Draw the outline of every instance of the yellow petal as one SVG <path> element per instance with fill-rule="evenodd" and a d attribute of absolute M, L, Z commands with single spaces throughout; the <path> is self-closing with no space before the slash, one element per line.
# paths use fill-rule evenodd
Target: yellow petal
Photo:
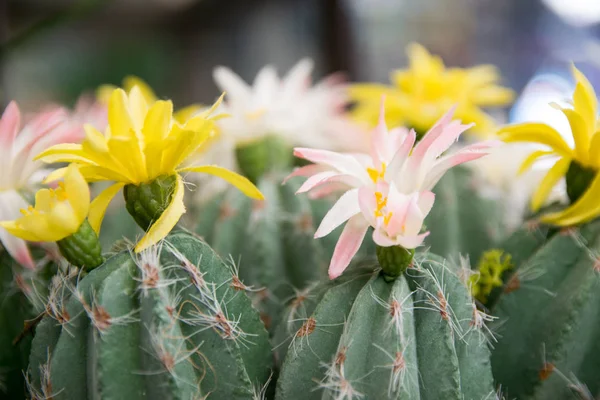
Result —
<path fill-rule="evenodd" d="M 539 123 L 526 123 L 522 124 L 510 125 L 502 128 L 499 132 L 501 139 L 507 142 L 530 142 L 543 144 L 548 146 L 561 155 L 571 157 L 573 152 L 561 136 L 556 130 L 545 124 Z"/>
<path fill-rule="evenodd" d="M 67 168 L 64 180 L 64 186 L 69 202 L 81 224 L 86 217 L 87 217 L 90 205 L 90 192 L 88 184 L 75 164 L 70 164 Z"/>
<path fill-rule="evenodd" d="M 570 109 L 561 108 L 561 110 L 568 119 L 571 129 L 575 144 L 575 158 L 581 163 L 585 165 L 588 163 L 588 154 L 590 142 L 590 130 L 589 132 L 585 121 L 581 115 Z"/>
<path fill-rule="evenodd" d="M 183 201 L 184 191 L 184 187 L 182 179 L 178 174 L 175 179 L 177 179 L 175 189 L 170 203 L 157 221 L 151 226 L 146 234 L 138 243 L 135 248 L 135 253 L 140 252 L 149 247 L 157 243 L 169 234 L 173 227 L 176 225 L 180 218 L 185 212 L 185 207 Z"/>
<path fill-rule="evenodd" d="M 82 151 L 82 146 L 79 144 L 65 143 L 67 144 L 60 144 L 52 146 L 34 157 L 34 160 L 41 160 L 48 163 L 61 162 L 71 162 L 80 161 L 86 162 L 90 161 Z"/>
<path fill-rule="evenodd" d="M 548 155 L 553 154 L 553 152 L 551 151 L 538 150 L 531 153 L 523 162 L 519 169 L 518 174 L 519 175 L 523 174 L 525 172 L 529 169 L 530 169 L 534 162 L 539 158 Z"/>
<path fill-rule="evenodd" d="M 554 213 L 548 214 L 542 217 L 542 221 L 546 223 L 555 224 L 561 226 L 568 226 L 586 222 L 600 216 L 600 203 L 598 200 L 600 197 L 600 174 L 597 174 L 587 190 L 585 192 L 574 204 L 562 211 Z"/>
<path fill-rule="evenodd" d="M 214 165 L 206 165 L 202 166 L 193 166 L 180 169 L 178 172 L 196 172 L 210 174 L 222 178 L 237 188 L 249 197 L 262 200 L 264 197 L 257 187 L 245 177 L 229 170 L 225 168 Z"/>
<path fill-rule="evenodd" d="M 532 197 L 531 202 L 531 207 L 534 212 L 540 208 L 548 197 L 552 189 L 556 184 L 566 173 L 572 160 L 568 158 L 563 158 L 558 161 L 555 164 L 548 172 L 541 182 L 538 188 Z"/>
<path fill-rule="evenodd" d="M 88 147 L 94 151 L 99 152 L 103 152 L 105 153 L 109 151 L 106 138 L 102 133 L 97 130 L 92 126 L 88 124 L 85 124 L 84 127 L 86 137 L 84 142 Z M 82 150 L 84 147 L 82 144 Z"/>
<path fill-rule="evenodd" d="M 595 169 L 600 169 L 600 131 L 596 131 L 593 135 L 591 141 L 589 153 L 590 159 L 590 164 L 597 168 Z"/>
<path fill-rule="evenodd" d="M 49 212 L 56 203 L 56 195 L 49 189 L 41 189 L 36 192 L 35 197 L 35 209 L 44 212 Z"/>
<path fill-rule="evenodd" d="M 387 104 L 387 95 L 396 95 L 398 94 L 396 89 L 380 84 L 368 84 L 354 84 L 349 86 L 348 91 L 349 96 L 353 99 L 359 101 L 372 101 L 376 106 L 381 101 L 381 97 L 384 93 L 386 96 L 386 106 Z"/>
<path fill-rule="evenodd" d="M 574 107 L 577 112 L 581 114 L 589 130 L 591 131 L 595 130 L 598 102 L 595 92 L 592 85 L 584 75 L 572 64 L 572 71 L 577 83 L 573 96 Z"/>
<path fill-rule="evenodd" d="M 101 85 L 96 91 L 96 97 L 99 102 L 103 104 L 108 104 L 113 91 L 118 88 L 116 86 L 107 84 L 105 85 Z"/>
<path fill-rule="evenodd" d="M 136 86 L 138 87 L 147 104 L 151 104 L 155 102 L 157 98 L 154 92 L 150 86 L 144 81 L 138 77 L 134 76 L 128 76 L 123 80 L 123 85 L 126 91 L 129 92 Z"/>
<path fill-rule="evenodd" d="M 22 228 L 19 224 L 17 219 L 17 221 L 1 221 L 0 226 L 4 228 L 12 235 L 16 237 L 20 238 L 24 240 L 37 242 L 42 240 L 37 236 L 31 232 Z"/>
<path fill-rule="evenodd" d="M 48 230 L 42 234 L 41 232 L 35 233 L 41 237 L 46 237 L 45 241 L 58 241 L 76 232 L 79 228 L 85 218 L 85 215 L 81 220 L 78 216 L 76 212 L 71 205 L 69 201 L 58 201 L 47 215 Z M 40 219 L 40 215 L 36 215 L 36 221 Z"/>
<path fill-rule="evenodd" d="M 37 237 L 39 241 L 50 242 L 61 240 L 70 234 L 69 232 L 60 226 L 58 226 L 58 230 L 54 230 L 55 227 L 49 223 L 49 219 L 47 214 L 39 214 L 35 215 L 27 215 L 22 217 L 17 220 L 18 225 L 24 230 L 29 232 L 33 236 Z"/>
<path fill-rule="evenodd" d="M 60 168 L 53 171 L 44 179 L 42 183 L 46 184 L 54 182 L 58 180 L 63 179 L 68 167 L 62 167 L 64 168 Z"/>
<path fill-rule="evenodd" d="M 206 118 L 210 117 L 210 116 L 221 104 L 226 94 L 224 91 L 221 95 L 213 105 L 207 110 L 199 114 L 198 116 Z"/>
<path fill-rule="evenodd" d="M 199 104 L 192 104 L 175 112 L 173 116 L 176 121 L 181 124 L 185 124 L 188 120 L 194 116 L 202 110 L 203 106 Z"/>
<path fill-rule="evenodd" d="M 102 191 L 92 202 L 89 209 L 88 221 L 95 232 L 99 235 L 102 222 L 108 206 L 114 197 L 125 185 L 125 183 L 120 182 L 115 184 L 114 184 Z"/>
<path fill-rule="evenodd" d="M 132 128 L 135 126 L 129 110 L 128 98 L 125 92 L 121 89 L 115 89 L 111 95 L 108 107 L 108 120 L 111 131 L 111 135 L 115 137 L 123 136 L 126 137 L 130 137 Z"/>
<path fill-rule="evenodd" d="M 141 130 L 144 124 L 144 120 L 147 113 L 149 105 L 145 99 L 139 87 L 135 85 L 130 91 L 128 96 L 129 102 L 129 109 L 132 121 L 133 121 L 133 127 L 135 131 Z"/>
<path fill-rule="evenodd" d="M 153 141 L 158 141 L 164 139 L 168 134 L 170 129 L 173 110 L 173 105 L 171 101 L 156 101 L 151 107 L 145 117 L 144 124 L 142 130 L 144 140 L 148 142 Z"/>

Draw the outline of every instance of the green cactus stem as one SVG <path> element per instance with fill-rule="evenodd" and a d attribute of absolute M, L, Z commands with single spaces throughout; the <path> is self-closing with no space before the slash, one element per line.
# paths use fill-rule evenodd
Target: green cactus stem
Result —
<path fill-rule="evenodd" d="M 126 204 L 126 209 L 136 222 L 143 230 L 147 230 L 162 214 L 169 204 L 176 185 L 176 175 L 162 175 L 150 182 L 137 185 L 131 184 L 126 185 L 123 191 Z"/>
<path fill-rule="evenodd" d="M 64 296 L 60 301 L 68 318 L 58 318 L 53 310 L 40 322 L 32 345 L 28 374 L 32 397 L 60 400 L 81 399 L 190 399 L 210 397 L 221 399 L 248 399 L 268 381 L 272 360 L 268 334 L 237 276 L 204 242 L 185 232 L 169 234 L 164 242 L 133 257 L 127 250 L 110 258 L 102 265 L 89 273 L 72 288 L 57 291 Z"/>
<path fill-rule="evenodd" d="M 491 398 L 494 392 L 488 349 L 482 321 L 465 284 L 449 269 L 448 263 L 438 257 L 429 254 L 415 256 L 415 266 L 392 282 L 387 282 L 382 275 L 356 270 L 322 286 L 291 301 L 289 307 L 289 321 L 283 327 L 288 338 L 281 346 L 287 349 L 276 390 L 276 400 L 301 400 L 347 398 L 382 399 L 474 399 Z"/>
<path fill-rule="evenodd" d="M 566 174 L 566 186 L 567 194 L 571 202 L 574 203 L 584 194 L 595 177 L 598 171 L 592 168 L 586 167 L 573 160 L 570 164 Z"/>
<path fill-rule="evenodd" d="M 492 314 L 498 317 L 498 341 L 494 346 L 492 361 L 494 375 L 508 397 L 523 399 L 549 399 L 592 398 L 600 394 L 600 360 L 600 289 L 600 223 L 596 221 L 579 227 L 563 229 L 545 240 L 544 227 L 528 224 L 514 234 L 502 248 L 511 254 L 515 267 L 505 279 L 502 289 L 492 309 Z M 574 393 L 584 389 L 593 395 L 579 397 Z"/>
<path fill-rule="evenodd" d="M 382 273 L 386 281 L 390 282 L 402 275 L 411 264 L 415 253 L 414 249 L 406 249 L 400 246 L 394 246 L 388 247 L 376 246 L 376 253 L 379 264 L 382 268 Z"/>
<path fill-rule="evenodd" d="M 257 183 L 261 177 L 270 171 L 275 171 L 288 168 L 293 164 L 293 155 L 291 147 L 281 138 L 275 135 L 269 135 L 259 140 L 249 142 L 245 144 L 241 144 L 236 147 L 236 152 L 237 162 L 241 172 L 250 180 L 254 183 Z"/>
<path fill-rule="evenodd" d="M 61 253 L 69 263 L 75 266 L 83 268 L 88 271 L 97 267 L 103 263 L 104 259 L 102 255 L 102 249 L 97 234 L 86 219 L 75 233 L 57 242 L 59 248 Z"/>

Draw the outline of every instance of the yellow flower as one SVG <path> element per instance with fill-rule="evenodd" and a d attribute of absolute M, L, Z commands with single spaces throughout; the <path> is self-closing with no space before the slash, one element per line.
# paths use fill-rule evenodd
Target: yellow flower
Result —
<path fill-rule="evenodd" d="M 563 176 L 567 175 L 567 191 L 573 204 L 561 211 L 544 215 L 541 221 L 561 226 L 566 226 L 586 222 L 600 215 L 600 173 L 600 128 L 597 118 L 598 104 L 595 92 L 589 81 L 578 69 L 572 66 L 577 85 L 573 95 L 573 108 L 563 108 L 556 104 L 551 105 L 563 112 L 570 125 L 575 145 L 573 150 L 557 131 L 546 124 L 538 123 L 524 123 L 501 128 L 500 135 L 507 142 L 533 142 L 548 146 L 549 150 L 534 151 L 523 163 L 520 172 L 528 170 L 539 157 L 556 156 L 560 158 L 547 173 L 531 200 L 531 208 L 536 212 L 544 203 L 552 189 Z"/>
<path fill-rule="evenodd" d="M 90 193 L 88 185 L 81 173 L 75 165 L 71 165 L 65 169 L 64 182 L 60 182 L 57 189 L 42 189 L 37 192 L 35 198 L 35 206 L 20 210 L 23 216 L 13 221 L 0 222 L 1 226 L 15 236 L 29 241 L 42 242 L 55 242 L 65 238 L 75 233 L 86 219 L 90 206 Z"/>
<path fill-rule="evenodd" d="M 224 168 L 214 165 L 181 167 L 188 157 L 203 147 L 211 136 L 214 128 L 214 118 L 208 117 L 219 104 L 222 98 L 210 109 L 193 117 L 183 125 L 172 119 L 173 106 L 171 101 L 158 101 L 149 105 L 140 88 L 135 85 L 127 95 L 121 88 L 112 92 L 108 105 L 108 127 L 104 135 L 89 125 L 85 125 L 86 137 L 82 144 L 64 144 L 51 147 L 36 157 L 48 162 L 72 162 L 78 164 L 81 172 L 87 181 L 116 181 L 96 198 L 88 219 L 94 230 L 98 231 L 107 207 L 116 193 L 127 184 L 137 186 L 154 183 L 160 177 L 173 177 L 174 184 L 168 196 L 168 203 L 159 218 L 154 219 L 146 234 L 134 249 L 140 251 L 156 243 L 167 235 L 185 211 L 183 200 L 183 182 L 180 173 L 189 172 L 207 173 L 225 179 L 250 197 L 263 199 L 261 192 L 247 179 Z M 51 174 L 50 179 L 54 179 L 63 173 L 64 169 Z"/>
<path fill-rule="evenodd" d="M 409 69 L 393 71 L 391 75 L 392 86 L 377 84 L 357 84 L 350 87 L 350 96 L 358 103 L 352 114 L 357 121 L 365 122 L 373 126 L 377 125 L 381 96 L 385 94 L 386 121 L 389 126 L 407 125 L 421 132 L 425 132 L 431 128 L 435 122 L 453 106 L 457 105 L 456 116 L 465 123 L 475 123 L 474 132 L 485 135 L 494 133 L 494 120 L 480 108 L 502 106 L 511 103 L 515 95 L 512 90 L 497 85 L 499 75 L 495 67 L 490 65 L 482 65 L 467 69 L 455 68 L 446 69 L 441 58 L 430 54 L 425 48 L 417 44 L 410 44 L 407 49 L 409 60 Z"/>
<path fill-rule="evenodd" d="M 133 87 L 137 86 L 140 90 L 144 98 L 148 104 L 154 104 L 158 99 L 156 95 L 152 89 L 146 82 L 139 78 L 134 76 L 126 76 L 123 81 L 123 87 L 125 91 L 130 92 Z M 192 117 L 204 108 L 201 104 L 193 104 L 176 111 L 173 115 L 174 119 L 181 124 L 183 124 Z M 111 96 L 116 87 L 112 85 L 101 85 L 97 91 L 97 97 L 99 101 L 107 105 Z"/>

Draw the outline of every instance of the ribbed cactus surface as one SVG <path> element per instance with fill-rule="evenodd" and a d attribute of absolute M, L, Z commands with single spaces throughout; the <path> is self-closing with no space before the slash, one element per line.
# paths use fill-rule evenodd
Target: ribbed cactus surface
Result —
<path fill-rule="evenodd" d="M 477 187 L 477 181 L 472 170 L 466 167 L 458 166 L 446 172 L 443 177 L 433 190 L 436 195 L 436 202 L 425 222 L 427 229 L 431 232 L 427 239 L 427 243 L 433 253 L 456 260 L 459 254 L 468 255 L 473 262 L 479 259 L 484 251 L 492 248 L 503 235 L 504 231 L 504 225 L 502 208 L 503 204 L 495 200 L 482 197 Z"/>
<path fill-rule="evenodd" d="M 82 279 L 64 279 L 61 287 L 54 290 L 65 295 L 54 300 L 57 306 L 39 323 L 30 356 L 29 377 L 32 395 L 45 398 L 50 395 L 55 399 L 194 399 L 206 396 L 227 399 L 248 399 L 269 379 L 272 357 L 267 333 L 245 292 L 245 287 L 231 269 L 201 240 L 184 231 L 170 234 L 161 244 L 134 256 L 128 251 L 115 255 Z"/>
<path fill-rule="evenodd" d="M 547 229 L 531 223 L 513 235 L 504 246 L 504 250 L 515 259 L 515 270 L 506 278 L 504 286 L 492 311 L 500 319 L 496 330 L 498 338 L 492 357 L 494 375 L 509 398 L 530 399 L 566 399 L 573 398 L 592 399 L 600 395 L 600 305 L 600 222 L 593 222 L 578 228 L 565 229 L 551 232 L 546 242 Z"/>
<path fill-rule="evenodd" d="M 311 283 L 326 279 L 326 273 L 329 261 L 335 245 L 329 238 L 315 240 L 313 236 L 324 209 L 331 206 L 324 201 L 313 202 L 304 196 L 294 195 L 297 186 L 290 183 L 281 185 L 282 177 L 267 176 L 259 181 L 258 187 L 265 196 L 265 201 L 257 201 L 250 199 L 234 189 L 218 196 L 203 207 L 196 230 L 224 258 L 231 258 L 239 267 L 240 277 L 249 285 L 262 290 L 257 293 L 257 305 L 265 314 L 267 321 L 277 317 L 285 300 L 294 295 L 294 289 L 301 290 Z"/>
<path fill-rule="evenodd" d="M 464 283 L 438 257 L 418 255 L 417 259 L 404 275 L 389 283 L 378 273 L 371 272 L 350 274 L 292 301 L 288 310 L 289 322 L 284 335 L 280 332 L 276 339 L 287 336 L 279 345 L 288 347 L 277 387 L 276 400 L 361 398 L 372 399 L 482 399 L 494 394 L 486 335 L 482 332 L 483 317 L 476 309 Z"/>

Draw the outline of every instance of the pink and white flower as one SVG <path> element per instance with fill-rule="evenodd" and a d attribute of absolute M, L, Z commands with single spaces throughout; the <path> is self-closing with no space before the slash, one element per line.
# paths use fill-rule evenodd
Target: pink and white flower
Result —
<path fill-rule="evenodd" d="M 32 117 L 22 128 L 21 114 L 16 103 L 12 101 L 5 110 L 0 120 L 0 220 L 12 220 L 20 217 L 20 209 L 26 209 L 30 205 L 25 196 L 33 193 L 36 185 L 40 184 L 50 171 L 42 168 L 44 164 L 39 161 L 33 161 L 34 157 L 42 151 L 55 144 L 66 142 L 74 142 L 80 139 L 82 132 L 73 125 L 69 125 L 71 120 L 68 111 L 63 108 L 55 108 Z M 34 268 L 34 263 L 25 241 L 11 235 L 4 229 L 0 227 L 0 241 L 9 254 L 22 265 L 30 268 Z"/>
<path fill-rule="evenodd" d="M 297 193 L 311 192 L 323 195 L 342 188 L 346 190 L 324 218 L 315 234 L 315 238 L 323 237 L 347 221 L 334 252 L 329 269 L 330 279 L 335 278 L 342 273 L 358 250 L 369 227 L 374 227 L 373 239 L 377 245 L 385 247 L 396 246 L 412 249 L 421 245 L 428 233 L 420 233 L 425 218 L 433 206 L 435 197 L 431 190 L 447 170 L 454 166 L 483 157 L 495 143 L 490 141 L 473 144 L 448 155 L 444 154 L 470 125 L 463 125 L 458 121 L 452 121 L 453 109 L 440 119 L 416 146 L 416 132 L 403 128 L 387 129 L 382 108 L 378 125 L 372 133 L 370 154 L 342 154 L 324 150 L 296 148 L 295 155 L 315 163 L 295 170 L 290 176 L 308 177 Z"/>

